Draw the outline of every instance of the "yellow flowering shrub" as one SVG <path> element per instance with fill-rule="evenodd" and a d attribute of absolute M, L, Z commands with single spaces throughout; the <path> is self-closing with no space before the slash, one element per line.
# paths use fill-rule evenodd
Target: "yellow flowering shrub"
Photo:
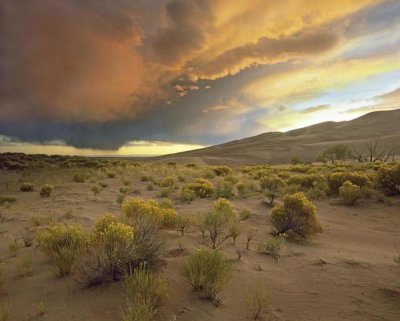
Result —
<path fill-rule="evenodd" d="M 176 183 L 176 181 L 174 177 L 168 177 L 164 178 L 164 179 L 160 181 L 160 186 L 163 187 L 171 187 L 175 185 Z"/>
<path fill-rule="evenodd" d="M 359 186 L 349 181 L 347 181 L 343 183 L 343 184 L 339 189 L 339 193 L 343 200 L 346 205 L 354 205 L 361 196 L 361 190 Z"/>
<path fill-rule="evenodd" d="M 88 241 L 88 235 L 81 225 L 75 224 L 67 225 L 59 223 L 51 225 L 40 233 L 39 234 L 37 239 L 40 247 L 50 256 L 52 256 L 57 253 L 63 248 L 67 248 L 74 251 L 79 251 L 87 245 Z"/>
<path fill-rule="evenodd" d="M 89 242 L 89 238 L 87 233 L 81 226 L 76 224 L 72 225 L 57 224 L 53 224 L 39 234 L 38 239 L 39 247 L 51 257 L 58 270 L 58 275 L 63 276 L 68 275 L 73 273 L 75 269 L 75 265 L 78 257 L 87 247 Z"/>
<path fill-rule="evenodd" d="M 94 234 L 100 234 L 100 233 L 105 231 L 111 223 L 115 223 L 118 222 L 118 221 L 117 217 L 112 214 L 108 213 L 109 214 L 105 214 L 95 225 L 94 230 Z"/>
<path fill-rule="evenodd" d="M 278 204 L 272 209 L 271 220 L 273 226 L 280 235 L 290 231 L 303 237 L 306 238 L 317 233 L 321 233 L 323 229 L 317 218 L 315 205 L 310 201 L 309 201 L 304 193 L 297 193 L 290 195 L 284 195 L 283 204 Z"/>
<path fill-rule="evenodd" d="M 222 216 L 226 219 L 237 219 L 238 215 L 236 210 L 234 206 L 231 202 L 224 198 L 220 198 L 215 202 L 214 203 L 214 210 L 217 214 Z"/>
<path fill-rule="evenodd" d="M 114 248 L 120 246 L 124 246 L 129 244 L 133 241 L 134 237 L 134 229 L 133 227 L 114 220 L 115 217 L 111 215 L 105 215 L 102 219 L 98 221 L 92 233 L 92 242 L 101 243 L 108 247 Z"/>
<path fill-rule="evenodd" d="M 197 197 L 204 198 L 212 196 L 214 191 L 214 187 L 212 183 L 210 181 L 200 178 L 199 178 L 195 180 L 195 182 L 187 184 L 183 186 L 182 190 L 190 190 L 194 192 Z"/>
<path fill-rule="evenodd" d="M 135 220 L 143 217 L 152 219 L 156 222 L 165 227 L 173 226 L 177 216 L 176 210 L 172 208 L 165 208 L 163 204 L 161 204 L 156 201 L 152 199 L 148 200 L 137 198 L 130 198 L 125 201 L 122 206 L 122 214 L 123 218 Z"/>

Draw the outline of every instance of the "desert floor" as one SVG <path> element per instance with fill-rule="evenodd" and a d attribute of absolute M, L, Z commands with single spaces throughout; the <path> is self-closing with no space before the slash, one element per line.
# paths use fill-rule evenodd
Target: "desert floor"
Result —
<path fill-rule="evenodd" d="M 234 246 L 230 239 L 222 245 L 222 249 L 225 255 L 234 262 L 234 273 L 223 293 L 224 300 L 219 308 L 200 299 L 183 277 L 183 262 L 192 249 L 202 244 L 202 235 L 194 225 L 182 238 L 176 230 L 163 230 L 162 235 L 166 245 L 166 263 L 161 272 L 169 282 L 169 298 L 160 315 L 158 320 L 207 321 L 235 321 L 250 320 L 243 294 L 261 283 L 270 289 L 270 301 L 262 320 L 324 321 L 335 320 L 400 320 L 400 295 L 398 289 L 400 285 L 400 267 L 392 260 L 396 254 L 396 243 L 400 248 L 400 198 L 392 198 L 391 206 L 381 203 L 367 201 L 352 207 L 342 205 L 330 198 L 316 202 L 319 218 L 326 231 L 309 241 L 288 239 L 279 261 L 256 252 L 257 243 L 270 237 L 272 228 L 267 217 L 271 209 L 262 204 L 263 196 L 255 195 L 244 199 L 234 198 L 230 201 L 239 209 L 249 209 L 253 214 L 249 219 L 241 222 L 242 232 Z M 103 177 L 99 180 L 108 184 L 99 195 L 94 195 L 91 189 L 95 184 L 89 180 L 83 183 L 72 182 L 74 169 L 37 169 L 27 173 L 11 171 L 0 171 L 0 194 L 9 194 L 17 197 L 17 201 L 4 210 L 6 220 L 0 223 L 0 259 L 5 269 L 5 279 L 0 291 L 0 302 L 8 302 L 11 307 L 10 321 L 22 321 L 32 319 L 36 302 L 45 302 L 46 313 L 36 318 L 41 320 L 84 321 L 94 321 L 119 320 L 120 308 L 124 301 L 121 281 L 87 290 L 78 289 L 73 278 L 61 278 L 56 276 L 52 262 L 35 244 L 31 247 L 22 247 L 15 257 L 10 257 L 8 246 L 15 239 L 22 245 L 21 234 L 45 228 L 45 221 L 77 222 L 87 227 L 93 226 L 94 222 L 106 213 L 120 213 L 120 208 L 116 201 L 122 177 L 132 183 L 131 187 L 137 194 L 128 196 L 159 199 L 160 186 L 149 192 L 137 173 L 124 173 L 114 178 Z M 211 209 L 214 199 L 197 199 L 189 203 L 183 203 L 177 198 L 172 197 L 178 212 L 188 213 L 194 217 Z M 40 198 L 37 187 L 34 192 L 19 192 L 19 184 L 25 181 L 33 181 L 38 188 L 44 182 L 55 185 L 54 197 Z M 22 278 L 16 276 L 17 267 L 21 259 L 30 255 L 33 260 L 33 275 Z M 249 230 L 254 230 L 255 237 L 250 246 L 250 250 L 246 250 L 246 235 Z M 32 218 L 44 221 L 40 226 L 34 226 Z M 242 259 L 238 260 L 238 251 L 242 252 Z"/>

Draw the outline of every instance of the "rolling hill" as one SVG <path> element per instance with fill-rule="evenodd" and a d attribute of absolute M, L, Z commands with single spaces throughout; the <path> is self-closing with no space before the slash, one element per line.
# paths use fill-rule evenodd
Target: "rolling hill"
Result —
<path fill-rule="evenodd" d="M 330 121 L 286 132 L 270 132 L 201 149 L 157 157 L 153 160 L 184 162 L 197 162 L 212 165 L 222 164 L 241 165 L 246 165 L 266 163 L 273 164 L 282 164 L 289 163 L 293 157 L 299 157 L 305 161 L 313 161 L 328 147 L 338 144 L 343 144 L 365 150 L 367 142 L 379 142 L 378 148 L 386 148 L 396 146 L 396 154 L 400 155 L 400 109 L 396 110 L 372 112 L 350 121 L 335 122 Z"/>

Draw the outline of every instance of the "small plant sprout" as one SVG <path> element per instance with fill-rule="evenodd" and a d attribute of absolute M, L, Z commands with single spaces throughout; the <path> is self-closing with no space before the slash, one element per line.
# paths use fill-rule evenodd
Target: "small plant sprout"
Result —
<path fill-rule="evenodd" d="M 102 190 L 100 186 L 95 185 L 95 187 L 94 185 L 91 189 L 93 193 L 95 196 L 99 194 L 101 191 Z"/>
<path fill-rule="evenodd" d="M 248 219 L 250 218 L 252 214 L 251 211 L 247 210 L 248 209 L 244 209 L 239 212 L 239 221 L 243 221 Z"/>
<path fill-rule="evenodd" d="M 27 231 L 25 231 L 22 235 L 22 239 L 25 247 L 31 247 L 33 244 L 34 240 L 34 236 L 31 232 Z"/>
<path fill-rule="evenodd" d="M 31 316 L 30 319 L 34 320 L 37 319 L 42 316 L 47 312 L 47 304 L 44 298 L 41 299 L 33 303 L 34 311 Z"/>
<path fill-rule="evenodd" d="M 277 236 L 265 241 L 258 244 L 257 251 L 261 254 L 269 255 L 273 257 L 275 259 L 279 259 L 281 255 L 281 251 L 283 247 L 285 242 L 285 238 L 282 236 Z"/>
<path fill-rule="evenodd" d="M 191 218 L 184 214 L 178 214 L 176 221 L 177 230 L 181 233 L 181 236 L 185 236 L 184 235 L 191 223 Z"/>
<path fill-rule="evenodd" d="M 40 192 L 40 196 L 44 198 L 52 196 L 54 190 L 54 186 L 53 186 L 49 184 L 46 184 L 42 186 Z"/>
<path fill-rule="evenodd" d="M 248 232 L 246 236 L 247 241 L 246 242 L 246 249 L 249 250 L 250 248 L 250 244 L 251 242 L 254 238 L 254 232 L 255 231 L 252 230 L 248 231 Z"/>
<path fill-rule="evenodd" d="M 253 320 L 259 320 L 262 314 L 265 310 L 268 304 L 269 300 L 269 292 L 267 286 L 264 284 L 260 284 L 254 289 L 246 291 L 244 296 L 245 302 L 249 312 L 250 318 Z"/>
<path fill-rule="evenodd" d="M 199 248 L 194 251 L 187 259 L 184 266 L 184 273 L 186 278 L 193 287 L 194 289 L 198 291 L 203 299 L 209 300 L 218 306 L 221 300 L 220 293 L 232 276 L 232 263 L 224 257 L 220 251 L 206 248 Z"/>
<path fill-rule="evenodd" d="M 15 240 L 14 241 L 10 243 L 8 248 L 10 256 L 11 257 L 15 257 L 17 256 L 17 252 L 19 251 L 21 247 L 19 243 Z"/>
<path fill-rule="evenodd" d="M 179 249 L 180 250 L 184 250 L 185 248 L 185 244 L 182 238 L 182 237 L 177 241 L 177 245 Z"/>
<path fill-rule="evenodd" d="M 29 256 L 21 259 L 18 263 L 16 269 L 16 274 L 18 278 L 23 278 L 28 277 L 33 275 L 32 260 L 33 259 Z"/>
<path fill-rule="evenodd" d="M 239 224 L 237 223 L 235 224 L 233 224 L 230 228 L 230 234 L 232 238 L 233 242 L 231 243 L 234 245 L 236 244 L 236 240 L 238 236 L 240 236 L 241 233 Z"/>
<path fill-rule="evenodd" d="M 242 257 L 242 250 L 241 249 L 237 249 L 236 251 L 237 257 L 238 255 L 238 260 L 240 261 Z"/>
<path fill-rule="evenodd" d="M 0 321 L 8 321 L 10 317 L 11 313 L 11 307 L 9 303 L 0 303 Z"/>

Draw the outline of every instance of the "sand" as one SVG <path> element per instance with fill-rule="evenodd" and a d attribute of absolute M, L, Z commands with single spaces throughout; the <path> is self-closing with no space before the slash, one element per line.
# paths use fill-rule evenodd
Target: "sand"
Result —
<path fill-rule="evenodd" d="M 262 204 L 262 198 L 253 196 L 246 199 L 236 199 L 232 200 L 237 209 L 249 209 L 254 214 L 251 218 L 240 223 L 243 231 L 234 247 L 229 239 L 222 247 L 223 252 L 234 263 L 234 273 L 223 293 L 224 300 L 219 308 L 200 299 L 182 275 L 183 262 L 192 249 L 202 244 L 201 233 L 193 226 L 181 240 L 178 232 L 174 230 L 161 231 L 166 245 L 166 265 L 161 271 L 169 283 L 169 300 L 162 310 L 158 320 L 207 321 L 237 321 L 250 320 L 244 299 L 245 289 L 253 289 L 259 284 L 265 284 L 270 292 L 270 301 L 262 320 L 324 321 L 337 320 L 359 321 L 374 320 L 400 320 L 400 293 L 395 291 L 400 285 L 400 268 L 393 260 L 396 243 L 400 245 L 400 198 L 392 198 L 392 206 L 366 201 L 356 207 L 346 207 L 331 199 L 316 202 L 319 217 L 326 230 L 311 241 L 287 240 L 282 257 L 278 260 L 256 253 L 257 242 L 268 239 L 272 230 L 268 217 L 271 209 Z M 72 183 L 72 170 L 36 170 L 30 178 L 37 181 L 48 181 L 56 186 L 54 198 L 40 198 L 37 191 L 30 193 L 16 192 L 21 173 L 0 171 L 0 186 L 2 195 L 7 181 L 9 189 L 19 200 L 6 211 L 7 221 L 0 223 L 0 258 L 5 263 L 6 273 L 5 282 L 0 293 L 0 302 L 10 302 L 12 308 L 11 321 L 27 320 L 35 310 L 33 303 L 43 299 L 47 306 L 46 313 L 37 320 L 111 321 L 119 320 L 120 307 L 125 303 L 121 282 L 86 290 L 79 289 L 72 278 L 57 278 L 52 262 L 35 246 L 21 249 L 15 258 L 9 257 L 8 244 L 28 229 L 33 231 L 32 216 L 48 217 L 70 223 L 77 222 L 89 228 L 107 212 L 119 214 L 119 207 L 115 201 L 121 182 L 121 178 L 108 178 L 102 179 L 110 185 L 95 197 L 91 191 L 92 183 Z M 213 199 L 198 199 L 189 204 L 175 201 L 177 210 L 195 217 L 211 208 Z M 33 275 L 22 279 L 15 277 L 17 263 L 25 256 L 33 256 Z M 143 198 L 157 197 L 159 190 L 147 191 L 145 187 L 147 183 L 141 182 L 138 177 L 128 176 Z M 245 248 L 247 230 L 255 230 L 255 237 L 248 251 Z M 65 220 L 65 212 L 72 210 L 74 218 Z M 238 249 L 242 252 L 241 260 L 236 259 Z"/>

